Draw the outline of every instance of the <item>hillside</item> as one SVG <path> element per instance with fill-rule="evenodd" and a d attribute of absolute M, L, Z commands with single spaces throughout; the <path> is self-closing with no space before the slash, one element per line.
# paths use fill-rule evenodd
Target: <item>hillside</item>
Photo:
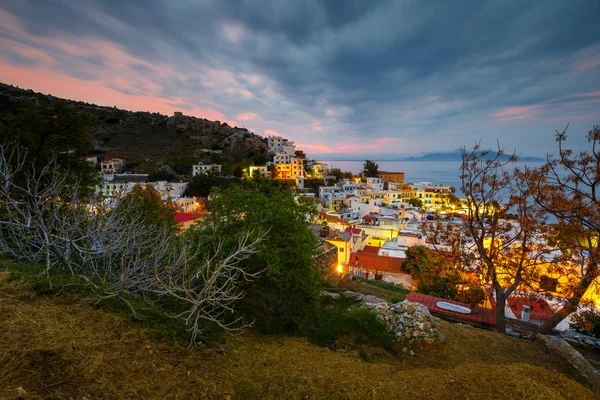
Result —
<path fill-rule="evenodd" d="M 124 157 L 128 162 L 136 163 L 149 159 L 165 162 L 174 159 L 201 155 L 201 149 L 222 150 L 225 161 L 231 162 L 249 158 L 257 163 L 264 163 L 268 149 L 265 140 L 244 128 L 231 127 L 226 123 L 182 115 L 167 116 L 156 113 L 144 112 L 135 112 L 71 100 L 67 100 L 69 104 L 79 110 L 88 112 L 92 118 L 90 130 L 90 137 L 95 143 L 94 155 L 103 156 Z M 19 100 L 35 100 L 37 93 L 0 83 L 0 116 L 14 111 Z"/>
<path fill-rule="evenodd" d="M 446 336 L 446 342 L 413 347 L 414 355 L 409 352 L 393 355 L 377 348 L 337 351 L 315 346 L 304 339 L 285 336 L 266 336 L 250 331 L 238 338 L 228 338 L 191 351 L 180 345 L 156 339 L 153 329 L 133 322 L 128 318 L 86 305 L 70 290 L 51 291 L 19 279 L 18 273 L 0 271 L 0 398 L 86 398 L 90 399 L 129 398 L 160 399 L 166 398 L 267 399 L 331 398 L 372 399 L 404 398 L 423 399 L 473 398 L 566 399 L 594 399 L 594 393 L 579 383 L 577 374 L 556 356 L 549 354 L 542 345 L 464 326 L 442 323 Z"/>

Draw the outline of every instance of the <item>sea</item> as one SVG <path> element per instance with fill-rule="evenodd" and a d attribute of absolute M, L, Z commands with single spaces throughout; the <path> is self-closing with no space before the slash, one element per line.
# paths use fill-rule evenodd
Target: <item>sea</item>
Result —
<path fill-rule="evenodd" d="M 464 197 L 460 189 L 461 188 L 460 171 L 461 161 L 378 161 L 374 160 L 378 165 L 380 171 L 399 172 L 404 172 L 405 176 L 405 182 L 430 182 L 437 184 L 452 186 L 456 189 L 456 195 L 459 197 Z M 357 174 L 363 170 L 364 160 L 357 160 L 353 161 L 319 161 L 328 164 L 329 168 L 337 168 Z M 510 164 L 510 167 L 514 168 L 527 166 L 531 168 L 542 166 L 543 161 L 528 161 Z"/>

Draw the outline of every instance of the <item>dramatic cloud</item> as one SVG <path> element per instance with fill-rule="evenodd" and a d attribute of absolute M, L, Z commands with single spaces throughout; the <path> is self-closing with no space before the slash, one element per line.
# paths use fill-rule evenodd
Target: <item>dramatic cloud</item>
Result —
<path fill-rule="evenodd" d="M 130 109 L 154 111 L 171 114 L 174 110 L 250 128 L 260 135 L 279 134 L 292 139 L 311 155 L 369 157 L 453 149 L 480 140 L 491 147 L 498 137 L 503 145 L 535 156 L 554 151 L 553 133 L 570 122 L 570 145 L 583 146 L 585 132 L 600 121 L 600 29 L 600 2 L 593 0 L 536 0 L 460 1 L 343 1 L 310 0 L 301 2 L 254 0 L 175 1 L 59 0 L 45 2 L 5 0 L 0 6 L 0 81 L 69 98 Z"/>

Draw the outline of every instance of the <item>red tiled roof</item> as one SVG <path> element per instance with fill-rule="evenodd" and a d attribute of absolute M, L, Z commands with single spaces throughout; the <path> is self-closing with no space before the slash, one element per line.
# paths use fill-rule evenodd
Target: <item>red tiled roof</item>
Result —
<path fill-rule="evenodd" d="M 548 303 L 543 298 L 531 298 L 524 296 L 510 295 L 506 301 L 517 319 L 521 318 L 522 309 L 524 305 L 529 305 L 531 308 L 530 318 L 538 320 L 548 320 L 554 313 Z M 492 308 L 496 309 L 496 301 L 491 291 L 488 294 Z"/>
<path fill-rule="evenodd" d="M 349 227 L 345 229 L 345 232 L 349 232 L 353 234 L 357 234 L 357 235 L 361 233 L 362 231 L 362 229 Z"/>
<path fill-rule="evenodd" d="M 376 219 L 376 217 L 370 215 L 366 215 L 362 218 L 365 219 Z"/>
<path fill-rule="evenodd" d="M 400 258 L 385 256 L 379 256 L 377 253 L 378 248 L 371 246 L 366 246 L 364 250 L 360 250 L 353 255 L 350 261 L 352 267 L 361 267 L 368 271 L 381 272 L 402 273 L 401 264 L 404 259 Z M 373 248 L 377 250 L 377 251 L 373 252 Z"/>
<path fill-rule="evenodd" d="M 468 220 L 468 216 L 464 214 L 460 213 L 453 213 L 452 216 L 460 219 L 464 221 Z"/>
<path fill-rule="evenodd" d="M 528 304 L 531 308 L 530 318 L 538 320 L 547 320 L 551 318 L 554 313 L 548 304 L 544 299 L 539 298 L 535 299 L 531 299 L 527 297 L 518 296 L 510 296 L 507 301 L 512 310 L 515 315 L 515 317 L 520 319 L 523 306 Z"/>
<path fill-rule="evenodd" d="M 190 213 L 176 213 L 174 218 L 177 223 L 182 223 L 195 220 L 204 218 L 205 216 L 204 214 Z"/>
<path fill-rule="evenodd" d="M 431 312 L 441 314 L 447 315 L 452 317 L 485 325 L 494 326 L 496 325 L 495 320 L 495 314 L 494 310 L 480 307 L 477 306 L 472 308 L 468 305 L 460 302 L 435 297 L 415 292 L 410 292 L 406 299 L 406 300 L 412 302 L 417 302 L 427 307 Z M 472 312 L 469 314 L 463 314 L 439 308 L 436 303 L 440 301 L 447 302 L 469 308 Z"/>
<path fill-rule="evenodd" d="M 379 251 L 379 247 L 373 246 L 365 246 L 363 250 L 361 250 L 362 254 L 370 254 L 377 255 Z"/>

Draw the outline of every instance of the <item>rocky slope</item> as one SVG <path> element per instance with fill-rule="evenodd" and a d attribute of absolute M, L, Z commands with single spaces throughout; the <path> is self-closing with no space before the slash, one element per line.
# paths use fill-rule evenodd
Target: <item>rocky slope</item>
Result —
<path fill-rule="evenodd" d="M 137 162 L 147 159 L 165 161 L 177 158 L 200 155 L 204 149 L 222 150 L 226 160 L 231 161 L 250 159 L 258 163 L 264 163 L 268 148 L 265 140 L 244 128 L 232 127 L 224 123 L 178 114 L 171 116 L 147 112 L 135 112 L 71 100 L 67 100 L 70 105 L 91 115 L 90 137 L 95 143 L 94 154 L 101 156 L 111 156 L 124 157 L 130 162 Z M 31 90 L 26 90 L 0 83 L 0 116 L 14 111 L 19 100 L 33 100 L 39 94 Z"/>

